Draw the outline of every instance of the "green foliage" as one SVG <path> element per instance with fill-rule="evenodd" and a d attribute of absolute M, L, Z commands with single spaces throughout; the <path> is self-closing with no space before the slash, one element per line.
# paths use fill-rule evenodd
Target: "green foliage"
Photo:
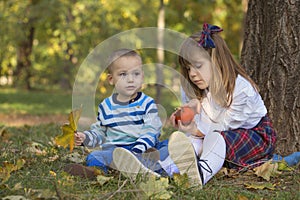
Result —
<path fill-rule="evenodd" d="M 52 0 L 37 0 L 33 1 L 27 0 L 22 1 L 16 0 L 0 1 L 0 22 L 2 26 L 0 30 L 1 49 L 0 50 L 0 76 L 12 76 L 16 74 L 16 68 L 18 61 L 18 53 L 21 47 L 20 44 L 28 42 L 28 36 L 30 28 L 34 28 L 34 32 L 32 44 L 33 48 L 31 53 L 28 59 L 31 63 L 31 69 L 24 69 L 18 77 L 14 77 L 14 81 L 20 81 L 19 85 L 21 86 L 28 81 L 33 88 L 40 87 L 55 87 L 59 86 L 64 88 L 71 89 L 76 72 L 81 64 L 93 48 L 103 41 L 114 35 L 123 31 L 141 27 L 153 27 L 157 26 L 157 21 L 159 1 L 155 1 L 143 0 L 139 1 L 105 0 L 94 1 L 78 0 L 74 1 Z M 165 13 L 166 28 L 181 32 L 188 35 L 196 31 L 199 31 L 203 22 L 216 23 L 224 28 L 224 35 L 228 43 L 234 54 L 238 57 L 240 45 L 242 39 L 241 34 L 243 16 L 244 16 L 241 0 L 227 1 L 229 0 L 187 0 L 183 4 L 181 0 L 164 0 L 165 6 Z M 166 55 L 164 64 L 177 68 L 176 57 L 171 55 Z M 156 52 L 145 54 L 145 60 L 152 61 L 156 61 Z M 166 75 L 165 80 L 170 81 L 173 77 Z"/>

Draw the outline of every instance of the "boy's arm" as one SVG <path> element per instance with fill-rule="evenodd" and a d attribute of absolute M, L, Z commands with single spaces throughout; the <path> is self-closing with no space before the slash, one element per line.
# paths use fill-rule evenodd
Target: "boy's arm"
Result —
<path fill-rule="evenodd" d="M 86 131 L 84 131 L 85 136 L 86 135 L 85 139 L 83 143 L 83 145 L 89 147 L 94 148 L 97 146 L 99 146 L 105 142 L 105 133 L 107 128 L 105 126 L 101 126 L 101 122 L 99 121 L 97 121 L 97 122 L 91 125 L 91 129 Z"/>
<path fill-rule="evenodd" d="M 131 150 L 134 152 L 138 153 L 142 153 L 146 151 L 148 149 L 156 146 L 157 142 L 158 142 L 161 131 L 162 125 L 158 112 L 156 104 L 152 101 L 151 101 L 147 110 L 144 119 L 144 123 L 143 127 L 141 131 L 141 136 L 136 140 L 135 145 Z"/>

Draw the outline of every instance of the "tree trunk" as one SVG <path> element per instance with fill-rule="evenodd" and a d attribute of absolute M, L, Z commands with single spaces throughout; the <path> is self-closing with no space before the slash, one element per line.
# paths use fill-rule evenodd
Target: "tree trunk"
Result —
<path fill-rule="evenodd" d="M 161 90 L 163 82 L 163 71 L 161 66 L 157 66 L 156 73 L 156 99 L 155 99 L 157 104 L 159 104 L 161 100 L 160 101 L 161 94 Z M 157 40 L 158 38 L 157 53 L 158 63 L 164 63 L 164 43 L 163 45 L 164 37 L 164 32 L 162 31 L 158 31 Z M 160 0 L 160 4 L 157 23 L 159 29 L 161 29 L 165 28 L 165 17 L 164 4 L 164 0 Z"/>
<path fill-rule="evenodd" d="M 28 24 L 23 25 L 26 36 L 19 42 L 17 52 L 17 62 L 16 69 L 14 74 L 15 78 L 15 85 L 19 86 L 25 84 L 26 89 L 30 90 L 31 88 L 30 80 L 31 76 L 31 63 L 30 56 L 32 52 L 33 43 L 35 28 L 28 23 Z"/>
<path fill-rule="evenodd" d="M 296 151 L 300 151 L 300 94 L 299 96 L 300 87 L 300 0 L 249 0 L 247 13 L 245 23 L 245 32 L 244 41 L 241 58 L 242 65 L 249 71 L 250 75 L 260 87 L 260 92 L 265 102 L 270 117 L 277 132 L 278 136 L 276 152 L 284 155 Z"/>

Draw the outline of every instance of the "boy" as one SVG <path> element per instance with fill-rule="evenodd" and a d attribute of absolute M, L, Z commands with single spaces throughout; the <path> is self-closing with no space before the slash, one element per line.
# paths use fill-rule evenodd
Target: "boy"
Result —
<path fill-rule="evenodd" d="M 109 97 L 105 99 L 99 104 L 97 122 L 91 125 L 91 129 L 83 132 L 79 132 L 75 133 L 75 144 L 78 146 L 82 145 L 93 148 L 97 146 L 101 146 L 102 150 L 95 150 L 88 155 L 86 161 L 88 166 L 98 167 L 107 173 L 109 168 L 113 167 L 113 151 L 118 147 L 121 147 L 121 151 L 130 152 L 137 156 L 141 157 L 140 154 L 155 148 L 160 152 L 160 159 L 164 160 L 167 156 L 165 152 L 167 152 L 167 141 L 158 141 L 162 124 L 158 115 L 158 111 L 154 100 L 140 91 L 143 83 L 144 75 L 142 68 L 142 59 L 135 51 L 128 49 L 120 49 L 113 52 L 109 58 L 108 67 L 108 82 L 115 87 L 114 93 Z M 125 170 L 139 172 L 146 172 L 155 173 L 141 166 L 142 169 L 136 166 L 122 169 Z M 122 165 L 127 166 L 133 162 L 129 160 L 125 161 L 122 158 Z M 121 158 L 118 153 L 114 157 Z M 68 170 L 71 174 L 73 170 Z M 130 169 L 133 167 L 136 169 Z"/>

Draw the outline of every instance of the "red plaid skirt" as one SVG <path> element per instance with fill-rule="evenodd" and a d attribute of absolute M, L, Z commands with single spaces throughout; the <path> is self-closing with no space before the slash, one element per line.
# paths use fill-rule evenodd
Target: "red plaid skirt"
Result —
<path fill-rule="evenodd" d="M 224 138 L 226 143 L 226 157 L 224 165 L 225 167 L 239 169 L 251 169 L 256 167 L 262 164 L 266 161 L 272 158 L 275 147 L 276 137 L 276 133 L 268 116 L 264 116 L 258 124 L 258 125 L 251 129 L 239 129 L 224 131 L 221 132 L 221 134 Z"/>

